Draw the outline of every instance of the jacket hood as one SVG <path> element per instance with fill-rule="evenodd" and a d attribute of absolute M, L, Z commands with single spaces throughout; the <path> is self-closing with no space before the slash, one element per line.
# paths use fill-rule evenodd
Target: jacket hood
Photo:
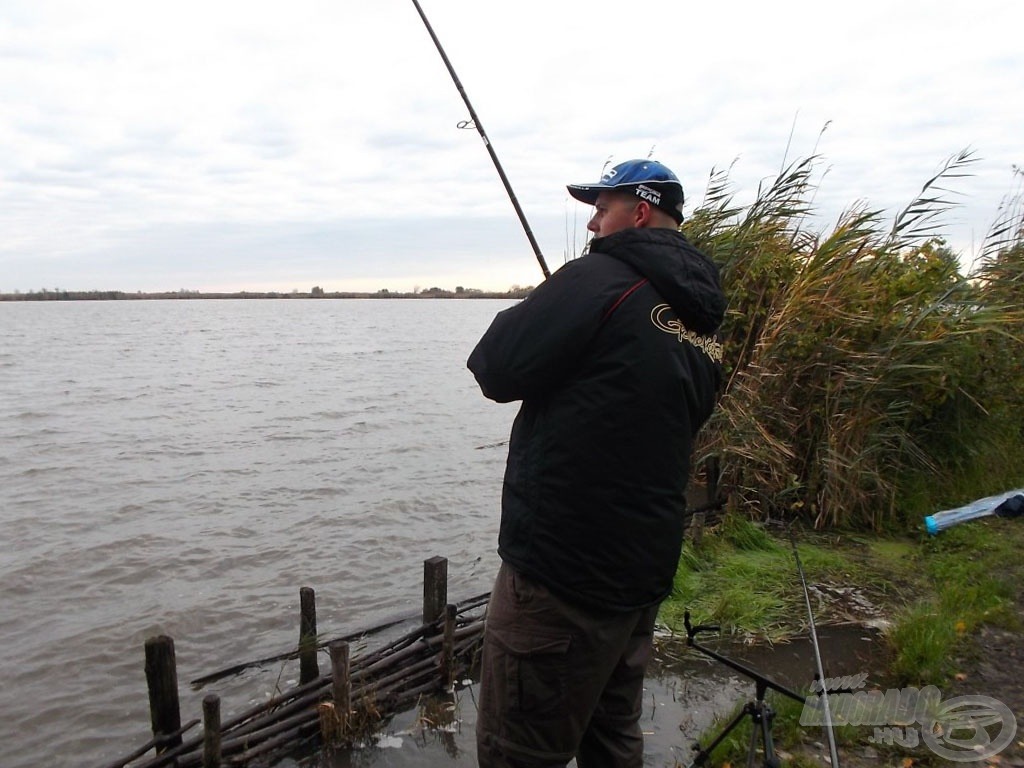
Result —
<path fill-rule="evenodd" d="M 665 228 L 624 229 L 605 237 L 592 240 L 589 252 L 604 253 L 625 263 L 649 280 L 651 284 L 669 304 L 686 327 L 699 334 L 706 335 L 716 331 L 724 319 L 726 300 L 721 287 L 718 268 L 713 262 L 692 246 L 681 232 Z"/>

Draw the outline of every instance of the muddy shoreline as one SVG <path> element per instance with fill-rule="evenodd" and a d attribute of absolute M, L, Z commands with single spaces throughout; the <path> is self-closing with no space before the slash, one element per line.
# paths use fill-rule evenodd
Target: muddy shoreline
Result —
<path fill-rule="evenodd" d="M 656 641 L 655 654 L 647 675 L 641 724 L 645 740 L 644 766 L 667 768 L 688 764 L 694 757 L 693 743 L 709 731 L 717 733 L 716 719 L 728 719 L 734 711 L 756 697 L 755 680 L 687 646 L 685 636 L 664 633 Z M 474 685 L 469 685 L 458 691 L 447 717 L 440 716 L 437 701 L 424 701 L 419 708 L 398 714 L 380 732 L 374 741 L 354 748 L 295 755 L 279 765 L 309 768 L 418 768 L 441 765 L 476 766 Z M 752 643 L 739 638 L 702 633 L 697 641 L 778 684 L 799 691 L 809 687 L 814 677 L 813 647 L 807 637 L 774 644 Z M 819 639 L 828 675 L 872 674 L 885 644 L 877 630 L 867 627 L 846 625 L 820 628 Z"/>

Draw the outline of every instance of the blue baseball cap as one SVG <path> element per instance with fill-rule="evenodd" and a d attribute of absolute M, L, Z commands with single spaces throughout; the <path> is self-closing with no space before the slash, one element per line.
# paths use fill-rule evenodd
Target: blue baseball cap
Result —
<path fill-rule="evenodd" d="M 637 159 L 626 161 L 615 166 L 603 174 L 599 182 L 592 184 L 571 184 L 566 186 L 572 197 L 587 204 L 593 205 L 602 191 L 615 190 L 632 193 L 654 205 L 674 218 L 677 223 L 682 223 L 684 195 L 681 183 L 672 171 L 658 161 Z"/>

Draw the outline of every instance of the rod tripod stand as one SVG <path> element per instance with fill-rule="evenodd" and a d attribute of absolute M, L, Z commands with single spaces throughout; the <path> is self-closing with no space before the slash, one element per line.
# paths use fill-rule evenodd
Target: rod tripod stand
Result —
<path fill-rule="evenodd" d="M 695 641 L 696 634 L 703 631 L 718 631 L 720 627 L 712 625 L 691 625 L 690 615 L 687 610 L 684 615 L 684 623 L 687 633 L 687 645 L 752 679 L 755 684 L 755 699 L 744 705 L 743 709 L 732 719 L 706 748 L 695 742 L 694 750 L 698 753 L 688 767 L 705 765 L 714 749 L 745 719 L 749 717 L 753 724 L 747 755 L 747 768 L 754 768 L 759 739 L 763 748 L 763 758 L 762 765 L 766 768 L 778 768 L 781 764 L 775 752 L 771 729 L 775 714 L 771 706 L 764 698 L 769 688 L 799 702 L 804 702 L 804 697 L 764 676 L 758 672 Z"/>

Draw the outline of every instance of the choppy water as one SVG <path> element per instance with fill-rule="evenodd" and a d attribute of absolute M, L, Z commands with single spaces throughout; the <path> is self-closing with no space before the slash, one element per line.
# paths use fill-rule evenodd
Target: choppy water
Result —
<path fill-rule="evenodd" d="M 0 303 L 0 765 L 11 768 L 47 765 L 100 767 L 151 739 L 142 645 L 149 636 L 166 633 L 175 638 L 183 722 L 200 716 L 203 695 L 219 693 L 225 719 L 271 694 L 277 685 L 295 684 L 296 663 L 269 665 L 194 691 L 187 681 L 229 666 L 294 649 L 298 634 L 299 588 L 316 589 L 320 635 L 333 638 L 420 610 L 423 560 L 436 554 L 449 558 L 449 597 L 456 599 L 488 590 L 498 563 L 495 548 L 505 441 L 517 406 L 486 402 L 464 364 L 474 343 L 506 301 L 421 299 Z M 645 765 L 661 768 L 690 761 L 689 742 L 747 694 L 748 681 L 692 657 L 681 668 L 662 660 L 652 668 L 645 695 Z M 453 733 L 424 733 L 413 711 L 395 719 L 381 744 L 312 761 L 319 766 L 376 768 L 474 764 L 472 687 L 463 693 Z M 853 650 L 872 641 L 856 633 L 837 637 L 837 675 L 871 669 Z M 795 644 L 786 654 L 800 656 L 797 669 L 810 670 L 810 650 Z M 756 662 L 761 670 L 780 669 L 780 655 L 774 652 Z"/>
<path fill-rule="evenodd" d="M 0 737 L 4 766 L 95 765 L 122 755 L 150 738 L 142 643 L 152 634 L 169 633 L 176 641 L 184 721 L 200 713 L 185 681 L 227 665 L 291 648 L 297 639 L 298 590 L 304 585 L 316 589 L 320 633 L 338 635 L 419 608 L 423 560 L 436 554 L 448 557 L 451 597 L 487 591 L 496 568 L 497 507 L 505 453 L 497 443 L 505 440 L 516 408 L 484 401 L 464 361 L 494 314 L 510 301 L 378 300 L 304 300 L 0 303 Z M 265 692 L 240 679 L 221 694 L 240 708 Z"/>

